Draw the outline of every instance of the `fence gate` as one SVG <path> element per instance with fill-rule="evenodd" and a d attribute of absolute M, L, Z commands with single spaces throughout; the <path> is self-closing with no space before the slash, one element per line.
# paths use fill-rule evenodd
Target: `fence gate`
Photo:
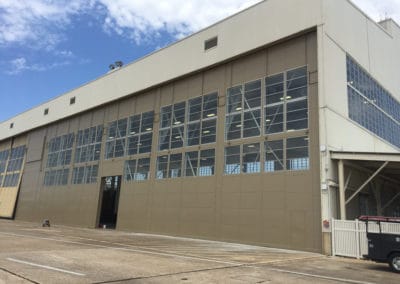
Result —
<path fill-rule="evenodd" d="M 338 220 L 332 219 L 332 256 L 343 256 L 357 258 L 362 258 L 362 255 L 368 254 L 368 243 L 366 235 L 366 227 L 365 222 L 361 222 L 357 220 L 352 221 L 350 220 Z M 386 223 L 381 222 L 382 233 L 389 233 L 400 234 L 400 224 Z M 377 224 L 373 222 L 369 222 L 369 232 L 379 232 L 379 228 Z"/>

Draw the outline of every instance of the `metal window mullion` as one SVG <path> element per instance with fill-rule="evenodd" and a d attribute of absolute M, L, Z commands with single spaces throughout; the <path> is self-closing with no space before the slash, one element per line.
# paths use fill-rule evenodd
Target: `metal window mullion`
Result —
<path fill-rule="evenodd" d="M 283 132 L 287 132 L 287 81 L 288 83 L 287 75 L 287 71 L 283 74 L 284 76 L 283 80 L 284 78 L 283 95 L 283 106 L 282 110 L 283 114 Z"/>

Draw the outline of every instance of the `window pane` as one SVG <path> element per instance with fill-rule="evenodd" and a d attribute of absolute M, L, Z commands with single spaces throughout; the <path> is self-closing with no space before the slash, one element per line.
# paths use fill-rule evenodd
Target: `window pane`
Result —
<path fill-rule="evenodd" d="M 202 98 L 203 97 L 199 97 L 189 100 L 188 119 L 190 121 L 195 121 L 200 120 L 201 116 Z"/>
<path fill-rule="evenodd" d="M 265 134 L 267 134 L 278 133 L 283 132 L 283 104 L 278 104 L 280 105 L 268 106 L 265 109 L 265 120 L 266 118 L 265 125 Z"/>
<path fill-rule="evenodd" d="M 231 140 L 241 138 L 241 131 L 242 127 L 241 118 L 241 114 L 234 114 L 232 115 L 228 115 L 226 118 L 226 138 L 227 140 Z"/>
<path fill-rule="evenodd" d="M 283 156 L 283 140 L 278 140 L 276 141 L 269 141 L 265 142 L 264 147 L 265 145 L 265 163 L 264 168 L 265 172 L 269 172 L 280 171 L 284 169 Z"/>
<path fill-rule="evenodd" d="M 238 174 L 241 172 L 240 159 L 240 146 L 231 146 L 225 148 L 225 162 L 224 173 L 228 175 L 234 174 Z"/>
<path fill-rule="evenodd" d="M 215 159 L 215 151 L 214 149 L 211 149 L 207 150 L 202 150 L 200 153 L 200 159 L 199 176 L 209 176 L 214 175 Z"/>
<path fill-rule="evenodd" d="M 171 147 L 172 149 L 177 148 L 179 148 L 183 146 L 184 132 L 184 126 L 180 126 L 182 127 L 174 127 L 172 128 L 171 143 Z"/>
<path fill-rule="evenodd" d="M 188 124 L 187 131 L 188 131 L 187 136 L 187 145 L 190 146 L 197 145 L 199 144 L 200 132 L 200 122 L 196 123 L 192 123 Z"/>
<path fill-rule="evenodd" d="M 246 173 L 256 173 L 260 172 L 260 144 L 258 143 L 254 143 L 252 144 L 247 144 L 243 145 L 243 172 Z"/>
<path fill-rule="evenodd" d="M 245 84 L 244 105 L 244 109 L 248 109 L 258 107 L 262 106 L 261 105 L 261 80 L 258 80 L 253 82 L 247 83 Z"/>
<path fill-rule="evenodd" d="M 210 143 L 214 143 L 216 140 L 216 119 L 211 119 L 213 120 L 206 120 L 202 122 L 202 128 L 201 143 L 203 144 Z"/>
<path fill-rule="evenodd" d="M 149 153 L 151 152 L 152 142 L 152 133 L 148 133 L 140 135 L 140 141 L 138 144 L 139 148 L 139 152 L 140 154 L 145 153 Z"/>
<path fill-rule="evenodd" d="M 242 86 L 236 86 L 238 87 L 233 87 L 228 89 L 228 98 L 227 109 L 227 113 L 231 113 L 239 111 L 243 110 L 242 109 Z"/>
<path fill-rule="evenodd" d="M 117 124 L 117 128 L 116 137 L 124 137 L 126 136 L 127 126 L 127 119 L 120 119 L 122 120 L 118 120 Z"/>
<path fill-rule="evenodd" d="M 172 178 L 176 178 L 181 176 L 182 160 L 182 154 L 172 154 L 170 155 L 169 168 L 169 177 Z"/>
<path fill-rule="evenodd" d="M 135 178 L 135 180 L 146 180 L 149 178 L 150 170 L 150 158 L 143 158 L 138 160 L 137 170 L 134 176 Z"/>
<path fill-rule="evenodd" d="M 205 119 L 206 118 L 215 117 L 217 114 L 217 93 L 213 93 L 215 94 L 212 94 L 204 96 L 203 107 L 203 116 L 201 116 Z"/>
<path fill-rule="evenodd" d="M 160 130 L 159 141 L 159 150 L 164 150 L 169 149 L 170 137 L 170 135 L 171 129 L 166 129 L 164 130 Z"/>
<path fill-rule="evenodd" d="M 141 130 L 142 134 L 144 132 L 152 131 L 153 129 L 154 112 L 152 111 L 148 112 L 146 112 L 142 114 L 141 126 Z"/>
<path fill-rule="evenodd" d="M 251 111 L 248 111 L 244 113 L 243 129 L 243 137 L 246 137 L 259 136 L 261 131 L 260 126 L 260 117 L 261 115 L 260 110 L 255 110 Z"/>
<path fill-rule="evenodd" d="M 139 115 L 135 115 L 130 118 L 130 120 L 129 135 L 133 135 L 138 134 L 140 130 L 141 116 Z"/>
<path fill-rule="evenodd" d="M 307 100 L 299 100 L 301 101 L 296 101 L 288 103 L 287 104 L 287 131 L 302 129 L 304 129 L 308 128 L 308 105 Z"/>
<path fill-rule="evenodd" d="M 293 138 L 287 139 L 286 154 L 286 165 L 288 170 L 306 170 L 309 168 L 309 164 L 308 141 L 308 137 L 300 137 L 298 138 Z"/>
<path fill-rule="evenodd" d="M 125 138 L 121 138 L 123 139 L 119 139 L 115 140 L 115 150 L 114 157 L 120 157 L 124 156 L 125 150 Z"/>
<path fill-rule="evenodd" d="M 283 81 L 284 77 L 283 73 L 280 74 L 272 76 L 266 78 L 266 104 L 270 104 L 279 103 L 283 97 L 284 85 Z"/>
<path fill-rule="evenodd" d="M 139 140 L 138 142 L 139 136 L 132 136 L 128 138 L 128 146 L 127 151 L 128 149 L 128 155 L 134 155 L 138 153 L 138 146 Z"/>
<path fill-rule="evenodd" d="M 161 114 L 160 127 L 163 128 L 171 126 L 172 107 L 171 105 L 170 106 L 166 106 L 161 108 Z"/>
<path fill-rule="evenodd" d="M 163 179 L 167 178 L 168 157 L 168 156 L 169 155 L 165 155 L 163 156 L 159 156 L 157 159 L 157 167 L 156 178 L 159 179 Z"/>
<path fill-rule="evenodd" d="M 179 125 L 184 123 L 185 121 L 185 102 L 181 102 L 183 103 L 178 103 L 174 105 L 173 118 L 173 125 Z"/>
<path fill-rule="evenodd" d="M 136 170 L 136 160 L 132 160 L 128 161 L 125 161 L 125 165 L 124 176 L 126 181 L 129 181 L 134 180 L 134 174 Z"/>
<path fill-rule="evenodd" d="M 197 175 L 198 159 L 198 151 L 191 151 L 193 152 L 189 152 L 185 153 L 185 162 L 186 160 L 185 167 L 185 176 L 195 176 Z"/>

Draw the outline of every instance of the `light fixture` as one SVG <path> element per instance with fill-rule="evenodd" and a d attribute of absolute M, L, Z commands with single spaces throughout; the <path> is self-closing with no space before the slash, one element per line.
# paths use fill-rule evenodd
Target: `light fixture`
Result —
<path fill-rule="evenodd" d="M 211 114 L 207 114 L 207 117 L 214 117 L 216 115 L 213 113 L 209 113 Z"/>
<path fill-rule="evenodd" d="M 173 138 L 178 139 L 182 138 L 180 137 L 182 136 L 176 136 Z"/>
<path fill-rule="evenodd" d="M 136 134 L 136 133 L 137 132 L 134 131 L 130 132 L 131 135 Z"/>
<path fill-rule="evenodd" d="M 178 125 L 182 123 L 180 121 L 176 121 L 175 123 L 174 121 L 174 125 Z"/>
<path fill-rule="evenodd" d="M 149 131 L 153 130 L 151 129 L 153 128 L 147 128 L 144 130 Z"/>
<path fill-rule="evenodd" d="M 108 139 L 114 139 L 114 137 L 113 136 L 109 136 Z"/>
<path fill-rule="evenodd" d="M 139 143 L 136 144 L 139 146 L 141 146 L 143 144 L 139 142 Z"/>
<path fill-rule="evenodd" d="M 238 128 L 243 126 L 241 125 L 243 124 L 239 124 L 235 126 L 238 127 Z"/>
<path fill-rule="evenodd" d="M 249 148 L 255 148 L 255 145 L 253 144 L 251 144 L 246 146 Z"/>
<path fill-rule="evenodd" d="M 211 132 L 209 130 L 205 130 L 204 132 L 203 130 L 203 134 L 207 134 Z"/>
<path fill-rule="evenodd" d="M 235 110 L 239 111 L 242 110 L 242 107 L 237 107 Z"/>
<path fill-rule="evenodd" d="M 266 122 L 271 122 L 271 120 L 270 119 L 266 119 Z"/>
<path fill-rule="evenodd" d="M 292 98 L 291 96 L 286 96 L 287 101 L 288 100 Z"/>

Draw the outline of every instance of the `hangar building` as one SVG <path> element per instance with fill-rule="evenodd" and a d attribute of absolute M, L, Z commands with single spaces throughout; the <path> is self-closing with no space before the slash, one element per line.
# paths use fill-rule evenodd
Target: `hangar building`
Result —
<path fill-rule="evenodd" d="M 228 241 L 317 252 L 328 251 L 330 237 L 328 220 L 332 218 L 353 219 L 362 214 L 400 215 L 400 103 L 400 28 L 391 18 L 377 24 L 348 0 L 266 0 L 169 46 L 40 105 L 0 123 L 0 217 L 36 222 L 49 218 L 53 223 L 94 228 L 100 226 L 122 230 Z"/>

